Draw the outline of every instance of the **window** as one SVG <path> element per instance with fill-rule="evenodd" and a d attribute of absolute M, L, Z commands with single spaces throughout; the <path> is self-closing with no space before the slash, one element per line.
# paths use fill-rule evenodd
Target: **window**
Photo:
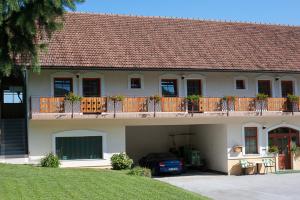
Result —
<path fill-rule="evenodd" d="M 3 92 L 4 102 L 5 103 L 22 103 L 23 101 L 23 88 L 21 87 L 13 86 L 9 86 L 11 87 L 4 88 Z"/>
<path fill-rule="evenodd" d="M 257 154 L 258 152 L 257 135 L 258 131 L 257 127 L 245 127 L 244 131 L 245 137 L 245 154 Z"/>
<path fill-rule="evenodd" d="M 130 88 L 133 89 L 141 89 L 141 78 L 131 78 L 130 81 Z"/>
<path fill-rule="evenodd" d="M 282 97 L 287 97 L 289 93 L 290 94 L 293 95 L 294 93 L 294 86 L 293 81 L 281 81 L 281 87 Z"/>
<path fill-rule="evenodd" d="M 162 96 L 167 97 L 177 97 L 178 94 L 177 89 L 177 80 L 175 79 L 176 80 L 170 79 L 162 79 L 161 82 Z"/>
<path fill-rule="evenodd" d="M 62 160 L 84 159 L 102 159 L 103 157 L 102 140 L 102 136 L 87 136 L 83 137 L 57 137 L 56 140 L 56 155 Z"/>
<path fill-rule="evenodd" d="M 72 78 L 54 78 L 54 96 L 57 97 L 63 97 L 67 94 L 71 92 L 73 92 L 73 82 Z"/>
<path fill-rule="evenodd" d="M 83 93 L 82 91 L 83 97 L 100 97 L 101 95 L 101 86 L 100 79 L 98 78 L 84 78 L 82 81 L 83 89 Z"/>
<path fill-rule="evenodd" d="M 270 97 L 272 97 L 272 92 L 271 81 L 269 80 L 258 80 L 258 93 L 265 94 L 269 96 Z"/>
<path fill-rule="evenodd" d="M 246 89 L 246 85 L 245 80 L 240 79 L 236 79 L 238 80 L 235 80 L 236 89 L 239 90 L 241 90 Z"/>
<path fill-rule="evenodd" d="M 187 95 L 197 95 L 201 96 L 202 94 L 202 87 L 201 80 L 191 79 L 192 80 L 187 80 Z"/>

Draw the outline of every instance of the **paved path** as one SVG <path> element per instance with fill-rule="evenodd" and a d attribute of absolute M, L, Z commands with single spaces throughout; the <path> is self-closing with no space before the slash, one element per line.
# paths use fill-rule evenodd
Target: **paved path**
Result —
<path fill-rule="evenodd" d="M 300 173 L 296 174 L 285 174 L 277 175 L 273 174 L 265 175 L 233 176 L 217 175 L 212 174 L 194 175 L 186 175 L 169 177 L 155 178 L 157 179 L 185 189 L 218 200 L 248 200 L 246 199 L 255 200 L 257 199 L 262 200 L 300 200 Z"/>

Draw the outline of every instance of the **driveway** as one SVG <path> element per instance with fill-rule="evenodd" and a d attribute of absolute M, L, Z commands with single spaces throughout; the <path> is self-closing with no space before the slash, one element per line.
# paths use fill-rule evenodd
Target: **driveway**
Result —
<path fill-rule="evenodd" d="M 248 199 L 253 200 L 257 199 L 272 200 L 278 199 L 285 200 L 293 200 L 300 199 L 300 192 L 299 188 L 300 184 L 300 174 L 276 174 L 260 175 L 238 176 L 230 176 L 210 174 L 186 175 L 170 177 L 161 177 L 156 179 L 182 188 L 193 192 L 198 193 L 216 200 L 241 200 Z"/>

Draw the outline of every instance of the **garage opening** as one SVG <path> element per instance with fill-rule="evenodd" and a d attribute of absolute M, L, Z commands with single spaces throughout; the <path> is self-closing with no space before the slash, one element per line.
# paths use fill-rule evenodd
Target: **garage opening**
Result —
<path fill-rule="evenodd" d="M 138 165 L 141 158 L 151 153 L 158 153 L 171 152 L 177 155 L 184 160 L 185 165 L 192 168 L 206 169 L 227 173 L 227 130 L 225 125 L 211 124 L 207 125 L 164 125 L 142 126 L 130 126 L 126 127 L 126 153 L 133 159 L 135 164 Z"/>

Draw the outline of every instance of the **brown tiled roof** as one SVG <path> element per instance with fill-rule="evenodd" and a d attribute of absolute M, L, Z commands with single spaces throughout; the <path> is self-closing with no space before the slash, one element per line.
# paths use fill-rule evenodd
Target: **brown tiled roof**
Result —
<path fill-rule="evenodd" d="M 300 27 L 238 23 L 169 18 L 125 16 L 98 14 L 68 13 L 65 17 L 64 29 L 55 33 L 50 43 L 48 53 L 41 56 L 41 63 L 43 67 L 60 67 L 114 69 L 160 69 L 206 70 L 262 71 L 287 71 L 300 72 Z"/>

